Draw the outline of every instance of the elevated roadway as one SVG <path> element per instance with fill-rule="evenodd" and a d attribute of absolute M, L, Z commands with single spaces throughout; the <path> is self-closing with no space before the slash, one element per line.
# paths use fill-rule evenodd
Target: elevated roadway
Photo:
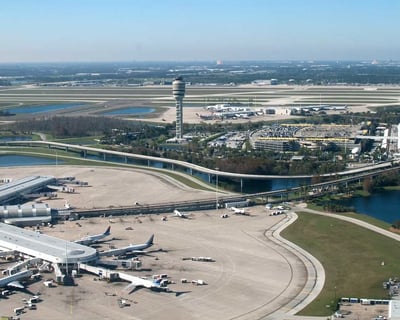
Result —
<path fill-rule="evenodd" d="M 274 179 L 310 179 L 315 175 L 292 175 L 288 176 L 282 175 L 271 175 L 245 174 L 221 171 L 213 169 L 209 169 L 198 165 L 178 160 L 129 153 L 102 149 L 85 146 L 68 144 L 64 143 L 45 141 L 8 141 L 3 143 L 3 145 L 12 146 L 25 146 L 36 147 L 34 146 L 62 149 L 66 151 L 76 150 L 83 153 L 84 158 L 90 152 L 103 155 L 103 159 L 107 161 L 107 156 L 120 157 L 127 163 L 129 159 L 140 160 L 147 162 L 147 166 L 151 166 L 151 162 L 156 162 L 164 164 L 173 170 L 177 167 L 181 167 L 187 169 L 189 174 L 192 175 L 194 171 L 206 174 L 209 176 L 209 182 L 211 182 L 212 175 L 213 176 L 241 179 L 267 180 Z M 391 162 L 382 162 L 384 163 L 375 164 L 355 169 L 338 172 L 318 175 L 321 177 L 326 177 L 345 176 L 352 175 L 368 171 L 373 171 L 392 166 Z"/>
<path fill-rule="evenodd" d="M 120 215 L 151 214 L 163 214 L 167 212 L 171 212 L 176 209 L 184 211 L 190 211 L 209 210 L 216 209 L 216 201 L 219 208 L 224 208 L 226 203 L 250 200 L 263 198 L 276 197 L 288 198 L 291 193 L 290 200 L 298 199 L 318 197 L 325 193 L 334 192 L 339 185 L 345 185 L 352 182 L 359 181 L 367 177 L 371 177 L 390 172 L 400 170 L 400 167 L 390 167 L 370 172 L 364 172 L 351 176 L 306 186 L 257 193 L 219 196 L 218 199 L 214 198 L 205 199 L 164 203 L 156 203 L 144 205 L 138 205 L 126 207 L 120 207 L 97 209 L 74 209 L 71 212 L 80 216 L 90 217 L 106 215 L 111 215 L 116 216 Z M 310 196 L 308 190 L 317 189 L 322 191 Z"/>

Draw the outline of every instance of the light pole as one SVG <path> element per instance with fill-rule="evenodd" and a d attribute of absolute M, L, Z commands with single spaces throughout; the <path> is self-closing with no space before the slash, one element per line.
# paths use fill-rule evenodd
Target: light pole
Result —
<path fill-rule="evenodd" d="M 216 190 L 215 188 L 216 192 L 216 209 L 218 212 L 218 206 L 219 208 L 218 203 L 218 172 L 216 175 Z M 218 169 L 220 168 L 215 168 L 216 171 L 220 170 Z"/>

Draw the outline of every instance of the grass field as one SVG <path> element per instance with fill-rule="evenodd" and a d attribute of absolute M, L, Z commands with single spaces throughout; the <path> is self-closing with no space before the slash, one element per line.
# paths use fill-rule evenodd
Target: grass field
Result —
<path fill-rule="evenodd" d="M 299 313 L 303 315 L 323 316 L 331 314 L 337 300 L 341 297 L 388 298 L 387 293 L 382 286 L 382 282 L 391 277 L 400 276 L 400 243 L 350 223 L 328 217 L 305 213 L 299 213 L 299 219 L 282 232 L 282 236 L 302 247 L 318 259 L 324 267 L 326 274 L 326 280 L 323 291 L 310 305 Z"/>

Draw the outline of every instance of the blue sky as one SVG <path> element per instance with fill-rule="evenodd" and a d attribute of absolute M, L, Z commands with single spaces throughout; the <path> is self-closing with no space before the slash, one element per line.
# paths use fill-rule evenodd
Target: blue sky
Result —
<path fill-rule="evenodd" d="M 143 61 L 240 60 L 367 60 L 400 60 L 400 1 L 396 0 L 195 0 L 1 0 L 0 15 L 1 30 L 0 35 L 0 62 L 94 61 Z"/>

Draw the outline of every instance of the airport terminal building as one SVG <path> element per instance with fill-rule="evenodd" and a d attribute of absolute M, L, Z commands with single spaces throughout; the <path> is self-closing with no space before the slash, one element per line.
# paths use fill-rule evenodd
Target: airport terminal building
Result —
<path fill-rule="evenodd" d="M 38 204 L 16 205 L 7 205 L 10 203 L 23 197 L 45 188 L 56 181 L 56 178 L 52 176 L 30 176 L 0 185 L 0 220 L 8 224 L 12 224 L 20 226 L 28 226 L 51 222 L 52 220 L 52 211 L 48 204 L 36 203 Z"/>
<path fill-rule="evenodd" d="M 95 249 L 87 246 L 53 237 L 36 232 L 9 225 L 0 222 L 0 250 L 5 251 L 10 251 L 14 250 L 31 257 L 43 259 L 45 261 L 56 264 L 74 264 L 82 262 L 89 262 L 96 261 L 97 257 L 97 253 Z"/>
<path fill-rule="evenodd" d="M 0 204 L 7 204 L 12 201 L 19 198 L 21 195 L 26 194 L 32 193 L 42 188 L 43 188 L 52 183 L 56 180 L 54 176 L 29 176 L 4 184 L 0 185 Z"/>

